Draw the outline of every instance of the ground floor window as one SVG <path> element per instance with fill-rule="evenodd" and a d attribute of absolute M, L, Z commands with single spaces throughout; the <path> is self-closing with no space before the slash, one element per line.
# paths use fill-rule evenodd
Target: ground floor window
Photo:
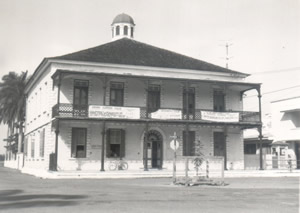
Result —
<path fill-rule="evenodd" d="M 107 148 L 106 153 L 107 157 L 117 157 L 121 158 L 125 156 L 125 130 L 121 129 L 108 129 L 107 132 Z"/>
<path fill-rule="evenodd" d="M 35 140 L 32 136 L 31 141 L 31 158 L 34 158 L 35 156 Z"/>
<path fill-rule="evenodd" d="M 188 133 L 188 137 L 187 139 L 186 131 L 183 131 L 183 156 L 195 156 L 195 131 L 189 131 Z"/>
<path fill-rule="evenodd" d="M 256 154 L 256 144 L 245 144 L 244 147 L 244 154 Z"/>
<path fill-rule="evenodd" d="M 45 135 L 45 129 L 42 129 L 40 132 L 40 157 L 42 157 L 43 159 L 44 155 L 44 149 Z"/>
<path fill-rule="evenodd" d="M 85 128 L 72 128 L 72 149 L 71 156 L 75 158 L 85 158 L 86 156 L 86 147 L 87 129 Z"/>

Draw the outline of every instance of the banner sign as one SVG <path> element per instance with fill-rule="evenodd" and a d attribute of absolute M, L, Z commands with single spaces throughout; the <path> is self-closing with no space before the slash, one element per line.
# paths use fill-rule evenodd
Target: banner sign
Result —
<path fill-rule="evenodd" d="M 201 116 L 202 120 L 214 121 L 217 122 L 239 122 L 239 113 L 237 112 L 221 112 L 205 111 L 201 111 Z"/>
<path fill-rule="evenodd" d="M 109 118 L 128 119 L 140 119 L 140 108 L 126 107 L 107 106 L 91 105 L 89 107 L 89 117 L 92 118 Z"/>
<path fill-rule="evenodd" d="M 160 109 L 155 112 L 151 113 L 151 118 L 154 119 L 182 119 L 182 114 L 181 110 L 165 109 Z"/>

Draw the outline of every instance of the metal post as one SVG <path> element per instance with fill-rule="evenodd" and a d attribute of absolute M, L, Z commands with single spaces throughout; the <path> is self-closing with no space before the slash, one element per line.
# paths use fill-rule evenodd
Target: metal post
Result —
<path fill-rule="evenodd" d="M 148 133 L 149 125 L 147 120 L 146 122 L 145 132 L 144 143 L 144 171 L 148 171 Z"/>
<path fill-rule="evenodd" d="M 258 128 L 259 134 L 259 142 L 260 140 L 259 147 L 259 152 L 260 166 L 260 170 L 263 170 L 263 162 L 262 147 L 262 139 L 263 137 L 262 132 L 262 128 L 260 127 Z"/>
<path fill-rule="evenodd" d="M 224 169 L 227 170 L 227 139 L 228 129 L 226 125 L 224 128 L 224 137 L 225 135 L 224 141 L 225 139 L 224 144 L 225 142 L 224 149 L 225 149 L 224 152 L 225 150 L 224 157 Z"/>
<path fill-rule="evenodd" d="M 101 157 L 101 170 L 99 171 L 105 171 L 104 166 L 104 160 L 105 150 L 104 152 L 105 148 L 105 144 L 106 128 L 106 123 L 104 119 L 103 123 L 102 134 L 102 142 Z"/>
<path fill-rule="evenodd" d="M 146 83 L 146 121 L 144 143 L 144 171 L 148 171 L 148 139 L 149 123 L 149 109 L 148 96 L 149 80 L 147 80 Z"/>
<path fill-rule="evenodd" d="M 186 101 L 185 106 L 187 115 L 186 120 L 187 120 L 185 128 L 186 136 L 185 134 L 186 144 L 186 152 L 188 152 L 190 148 L 189 145 L 189 122 L 188 124 L 189 116 L 189 105 L 188 107 L 189 99 L 189 95 L 188 91 L 189 87 L 188 82 L 187 80 L 185 86 L 186 94 L 185 92 L 186 96 Z"/>
<path fill-rule="evenodd" d="M 59 128 L 60 124 L 58 119 L 57 122 L 55 133 L 56 134 L 55 141 L 55 158 L 54 167 L 54 171 L 57 171 L 58 163 L 58 140 L 59 132 Z"/>
<path fill-rule="evenodd" d="M 105 157 L 104 159 L 105 151 L 105 144 L 106 128 L 106 123 L 104 119 L 103 123 L 102 132 L 102 141 L 101 158 L 101 170 L 99 171 L 105 171 L 104 166 L 105 166 L 104 163 Z M 103 104 L 105 107 L 106 103 L 106 91 L 107 85 L 106 87 L 107 81 L 106 76 L 104 76 L 104 80 L 103 93 Z"/>
<path fill-rule="evenodd" d="M 260 161 L 260 170 L 263 170 L 263 165 L 262 148 L 262 137 L 263 139 L 262 130 L 262 113 L 261 100 L 261 96 L 262 98 L 260 87 L 257 88 L 257 89 L 259 101 L 259 118 L 260 126 L 258 127 L 259 135 L 260 142 L 259 147 L 259 151 L 260 149 L 259 153 L 260 157 L 259 155 Z"/>
<path fill-rule="evenodd" d="M 173 184 L 176 184 L 176 156 L 177 158 L 176 153 L 176 147 L 177 139 L 176 132 L 174 132 L 174 137 L 173 135 L 174 141 L 174 148 L 175 146 L 174 151 L 173 166 Z"/>

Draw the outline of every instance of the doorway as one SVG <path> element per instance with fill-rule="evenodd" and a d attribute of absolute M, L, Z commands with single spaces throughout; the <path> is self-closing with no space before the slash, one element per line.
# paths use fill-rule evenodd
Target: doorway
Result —
<path fill-rule="evenodd" d="M 213 133 L 214 149 L 214 156 L 219 156 L 224 157 L 224 169 L 227 169 L 226 164 L 227 166 L 226 151 L 226 137 L 224 133 L 225 132 L 215 132 Z"/>
<path fill-rule="evenodd" d="M 154 130 L 150 130 L 148 133 L 147 153 L 147 159 L 148 167 L 150 168 L 154 168 L 161 169 L 162 167 L 162 154 L 163 146 L 162 148 L 163 140 L 162 136 L 158 131 Z"/>

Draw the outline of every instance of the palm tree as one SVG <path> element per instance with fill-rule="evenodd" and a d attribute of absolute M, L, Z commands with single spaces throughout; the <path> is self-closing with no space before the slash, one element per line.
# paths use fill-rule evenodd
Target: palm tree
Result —
<path fill-rule="evenodd" d="M 14 72 L 10 72 L 2 77 L 2 82 L 0 82 L 0 123 L 5 124 L 8 126 L 9 133 L 8 137 L 13 135 L 15 127 L 19 127 L 19 134 L 21 137 L 19 140 L 18 148 L 18 152 L 22 151 L 21 150 L 21 146 L 23 138 L 22 139 L 23 131 L 23 125 L 25 118 L 25 96 L 24 92 L 26 84 L 27 78 L 27 71 L 20 74 Z"/>

